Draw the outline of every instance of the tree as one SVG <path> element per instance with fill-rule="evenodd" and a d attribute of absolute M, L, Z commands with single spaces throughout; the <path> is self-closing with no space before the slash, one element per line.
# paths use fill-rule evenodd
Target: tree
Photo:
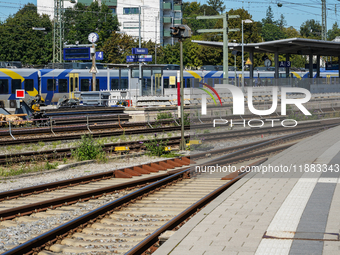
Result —
<path fill-rule="evenodd" d="M 92 32 L 96 32 L 99 36 L 99 40 L 97 43 L 99 48 L 104 44 L 105 40 L 109 38 L 113 31 L 118 31 L 119 24 L 116 16 L 112 14 L 112 12 L 103 2 L 100 7 L 97 1 L 96 1 L 91 3 L 91 5 L 87 7 L 81 3 L 77 3 L 73 8 L 67 8 L 64 15 L 65 19 L 64 26 L 65 24 L 65 41 L 73 43 L 77 41 L 82 44 L 88 43 L 88 34 Z"/>
<path fill-rule="evenodd" d="M 314 20 L 315 19 L 310 19 L 312 20 L 308 20 L 301 25 L 300 28 L 300 32 L 301 36 L 305 38 L 316 39 L 321 39 L 321 30 L 322 30 L 321 26 L 319 22 Z"/>
<path fill-rule="evenodd" d="M 262 21 L 261 25 L 260 26 L 260 30 L 261 36 L 264 41 L 270 41 L 282 39 L 286 38 L 286 35 L 284 31 L 284 27 L 286 24 L 284 17 L 285 16 L 281 14 L 280 19 L 277 21 L 274 20 L 274 16 L 271 7 L 269 6 L 266 12 L 266 16 Z"/>
<path fill-rule="evenodd" d="M 194 2 L 188 3 L 190 2 L 184 2 L 183 5 L 183 24 L 187 25 L 191 28 L 193 35 L 197 34 L 196 30 L 201 29 L 206 29 L 213 28 L 216 23 L 216 19 L 204 20 L 197 20 L 196 18 L 197 16 L 210 15 L 218 15 L 219 13 L 212 7 L 205 4 L 204 5 L 200 5 L 200 3 Z"/>
<path fill-rule="evenodd" d="M 266 12 L 266 16 L 263 20 L 262 18 L 262 23 L 263 25 L 268 24 L 272 24 L 276 23 L 274 21 L 274 17 L 271 7 L 269 6 Z"/>
<path fill-rule="evenodd" d="M 37 12 L 37 7 L 31 3 L 26 5 L 14 15 L 9 17 L 6 21 L 0 24 L 0 59 L 4 61 L 20 61 L 24 64 L 37 64 L 39 65 L 48 63 L 52 58 L 52 25 L 48 16 L 44 15 L 40 16 Z M 38 27 L 45 28 L 45 31 L 36 31 L 32 30 L 32 27 Z"/>
<path fill-rule="evenodd" d="M 220 13 L 223 13 L 226 8 L 224 4 L 223 5 L 223 1 L 219 0 L 208 0 L 208 6 L 209 4 L 212 8 Z"/>
<path fill-rule="evenodd" d="M 268 23 L 264 25 L 263 26 L 261 30 L 261 35 L 264 40 L 265 41 L 269 41 L 278 40 L 286 38 L 286 36 L 284 32 L 280 28 L 280 27 L 272 23 Z"/>
<path fill-rule="evenodd" d="M 335 22 L 332 27 L 332 29 L 328 30 L 327 34 L 327 38 L 329 41 L 333 40 L 338 36 L 340 36 L 340 28 L 338 26 L 337 22 Z"/>
<path fill-rule="evenodd" d="M 138 43 L 134 41 L 133 37 L 125 34 L 121 34 L 116 32 L 117 31 L 113 31 L 111 35 L 104 43 L 102 48 L 104 52 L 104 61 L 109 63 L 113 63 L 117 64 L 126 63 L 126 57 L 127 55 L 131 55 L 132 49 L 133 48 L 138 46 Z"/>
<path fill-rule="evenodd" d="M 286 34 L 286 38 L 296 38 L 301 37 L 299 33 L 294 27 L 291 26 L 287 28 L 283 28 L 284 33 Z"/>
<path fill-rule="evenodd" d="M 285 19 L 283 14 L 281 14 L 280 18 L 277 22 L 277 24 L 282 31 L 283 29 L 287 24 L 286 20 Z"/>

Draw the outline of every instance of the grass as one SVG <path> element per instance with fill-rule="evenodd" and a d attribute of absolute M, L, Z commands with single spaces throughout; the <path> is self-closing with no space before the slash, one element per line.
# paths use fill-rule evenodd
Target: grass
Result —
<path fill-rule="evenodd" d="M 28 173 L 35 172 L 40 172 L 46 170 L 56 169 L 59 164 L 58 162 L 51 163 L 47 161 L 44 163 L 37 164 L 36 162 L 25 163 L 22 163 L 18 165 L 10 165 L 10 167 L 5 168 L 1 167 L 0 170 L 0 176 L 4 177 L 15 176 Z"/>

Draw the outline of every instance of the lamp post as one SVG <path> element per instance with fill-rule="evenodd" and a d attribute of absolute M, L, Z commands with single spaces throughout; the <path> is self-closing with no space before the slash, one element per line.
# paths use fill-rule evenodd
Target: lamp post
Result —
<path fill-rule="evenodd" d="M 244 93 L 244 36 L 243 27 L 243 23 L 253 23 L 253 21 L 249 19 L 245 19 L 247 20 L 242 20 L 242 89 Z"/>
<path fill-rule="evenodd" d="M 237 86 L 237 82 L 236 81 L 237 81 L 237 77 L 235 76 L 237 76 L 236 69 L 236 58 L 237 54 L 238 53 L 234 54 L 234 67 L 235 75 L 234 79 L 235 77 L 234 81 L 235 80 L 235 84 L 233 85 Z M 236 40 L 233 40 L 234 44 L 236 43 Z"/>
<path fill-rule="evenodd" d="M 141 64 L 140 60 L 138 64 L 139 66 L 139 80 L 138 78 L 139 84 L 138 82 L 139 86 L 139 96 L 142 96 L 142 77 Z M 141 6 L 139 6 L 139 48 L 141 48 Z"/>

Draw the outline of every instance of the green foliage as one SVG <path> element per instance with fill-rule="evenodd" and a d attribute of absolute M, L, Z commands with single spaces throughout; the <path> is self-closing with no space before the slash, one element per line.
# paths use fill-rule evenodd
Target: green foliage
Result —
<path fill-rule="evenodd" d="M 212 8 L 220 13 L 224 13 L 223 12 L 226 8 L 224 4 L 223 5 L 223 1 L 219 0 L 208 0 L 208 2 L 207 2 Z"/>
<path fill-rule="evenodd" d="M 104 42 L 109 38 L 113 31 L 117 31 L 119 23 L 118 24 L 117 16 L 112 14 L 112 11 L 103 2 L 100 7 L 98 1 L 94 1 L 87 8 L 84 4 L 78 3 L 72 8 L 67 8 L 64 15 L 65 23 L 64 22 L 65 30 L 65 41 L 68 41 L 70 43 L 74 43 L 78 40 L 80 44 L 88 44 L 88 34 L 92 32 L 97 32 L 99 36 L 99 40 L 97 43 L 99 49 L 103 46 Z"/>
<path fill-rule="evenodd" d="M 100 159 L 105 159 L 105 153 L 100 145 L 96 144 L 95 140 L 93 139 L 92 135 L 83 135 L 81 139 L 81 142 L 79 146 L 73 153 L 76 158 L 80 161 L 87 160 L 97 159 L 102 160 Z"/>
<path fill-rule="evenodd" d="M 219 15 L 218 11 L 211 6 L 205 5 L 207 4 L 201 5 L 200 3 L 194 2 L 184 2 L 182 7 L 183 13 L 183 24 L 186 24 L 191 28 L 193 35 L 196 35 L 198 29 L 206 29 L 213 28 L 215 25 L 217 21 L 216 19 L 212 19 L 200 20 L 196 19 L 197 16 L 211 15 Z"/>
<path fill-rule="evenodd" d="M 156 120 L 171 119 L 173 118 L 172 114 L 168 112 L 162 112 L 160 111 L 157 113 Z"/>
<path fill-rule="evenodd" d="M 39 64 L 37 65 L 45 64 L 52 59 L 52 24 L 48 15 L 39 15 L 37 12 L 37 7 L 32 4 L 27 4 L 14 15 L 7 18 L 6 21 L 0 24 L 0 59 L 3 61 L 21 61 L 24 65 Z M 46 29 L 45 31 L 33 31 L 31 27 L 42 27 Z"/>
<path fill-rule="evenodd" d="M 167 146 L 167 142 L 169 141 L 159 140 L 157 138 L 155 133 L 155 137 L 154 137 L 147 142 L 144 143 L 145 146 L 147 150 L 147 154 L 153 156 L 160 156 L 164 154 L 165 152 L 165 147 Z"/>
<path fill-rule="evenodd" d="M 184 113 L 184 125 L 190 125 L 190 114 L 188 113 Z"/>
<path fill-rule="evenodd" d="M 319 22 L 314 20 L 315 19 L 310 19 L 312 20 L 308 20 L 302 24 L 300 28 L 300 32 L 301 36 L 305 38 L 316 39 L 321 39 L 321 30 L 322 30 L 321 26 Z"/>
<path fill-rule="evenodd" d="M 266 16 L 263 20 L 262 18 L 262 23 L 263 25 L 268 24 L 275 24 L 274 17 L 274 15 L 272 11 L 271 7 L 270 5 L 266 11 Z"/>
<path fill-rule="evenodd" d="M 116 64 L 126 63 L 126 57 L 127 55 L 131 55 L 131 49 L 138 46 L 138 42 L 134 42 L 133 37 L 129 36 L 125 34 L 120 34 L 115 31 L 113 32 L 112 32 L 110 36 L 105 42 L 103 45 L 103 49 L 105 58 L 105 61 L 111 63 L 118 63 Z"/>
<path fill-rule="evenodd" d="M 332 27 L 332 29 L 328 30 L 327 35 L 327 39 L 331 41 L 331 40 L 335 39 L 338 36 L 340 36 L 340 27 L 339 29 L 338 24 L 339 23 L 335 22 Z"/>
<path fill-rule="evenodd" d="M 45 169 L 49 170 L 54 169 L 59 165 L 58 162 L 54 163 L 52 163 L 52 164 L 47 161 L 46 161 L 45 165 Z"/>
<path fill-rule="evenodd" d="M 286 36 L 284 32 L 278 25 L 272 23 L 268 23 L 264 25 L 263 25 L 261 33 L 262 37 L 264 40 L 265 41 L 272 41 L 286 38 Z"/>

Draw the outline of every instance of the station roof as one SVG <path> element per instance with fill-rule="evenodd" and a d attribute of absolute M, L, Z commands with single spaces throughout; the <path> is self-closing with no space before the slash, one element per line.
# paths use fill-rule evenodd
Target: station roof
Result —
<path fill-rule="evenodd" d="M 289 38 L 291 39 L 286 39 L 271 41 L 255 43 L 244 44 L 244 51 L 250 52 L 248 51 L 267 53 L 274 53 L 278 50 L 278 54 L 289 54 L 310 55 L 308 54 L 327 56 L 340 56 L 340 42 L 318 40 L 301 38 Z M 192 40 L 192 42 L 207 46 L 218 47 L 223 47 L 223 42 L 219 42 L 203 41 Z M 233 47 L 233 49 L 240 51 L 242 50 L 242 43 L 228 43 L 228 48 Z"/>

